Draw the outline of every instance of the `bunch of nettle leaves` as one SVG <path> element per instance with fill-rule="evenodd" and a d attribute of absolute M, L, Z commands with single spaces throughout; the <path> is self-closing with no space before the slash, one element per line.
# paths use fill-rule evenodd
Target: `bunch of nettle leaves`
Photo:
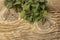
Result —
<path fill-rule="evenodd" d="M 33 23 L 37 21 L 42 21 L 43 23 L 46 19 L 45 18 L 47 12 L 46 8 L 47 6 L 47 2 L 44 0 L 5 0 L 4 3 L 6 7 L 10 9 L 13 8 L 16 12 L 20 12 L 20 17 L 26 20 L 31 23 Z"/>

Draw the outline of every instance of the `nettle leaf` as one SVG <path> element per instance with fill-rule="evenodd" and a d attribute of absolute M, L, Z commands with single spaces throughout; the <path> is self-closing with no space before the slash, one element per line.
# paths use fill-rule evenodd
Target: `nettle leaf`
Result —
<path fill-rule="evenodd" d="M 32 3 L 33 3 L 33 0 L 30 0 L 27 2 Z"/>
<path fill-rule="evenodd" d="M 44 16 L 48 15 L 47 14 L 47 11 L 45 9 L 43 15 Z"/>
<path fill-rule="evenodd" d="M 37 11 L 34 16 L 35 16 L 35 17 L 39 15 L 39 13 Z"/>
<path fill-rule="evenodd" d="M 47 9 L 46 11 L 47 5 L 47 1 L 45 0 L 5 0 L 4 4 L 5 4 L 6 7 L 11 9 L 12 8 L 13 8 L 17 11 L 15 12 L 20 12 L 20 16 L 22 18 L 25 20 L 26 20 L 30 23 L 32 23 L 40 21 L 45 22 L 45 17 L 47 14 Z M 20 8 L 20 11 L 19 10 Z"/>
<path fill-rule="evenodd" d="M 41 5 L 41 7 L 44 11 L 45 8 L 45 5 Z"/>
<path fill-rule="evenodd" d="M 39 0 L 39 2 L 45 2 L 45 0 Z"/>
<path fill-rule="evenodd" d="M 28 3 L 26 3 L 22 5 L 24 11 L 25 10 L 29 10 L 30 4 L 28 6 Z"/>
<path fill-rule="evenodd" d="M 29 21 L 27 22 L 33 23 L 33 17 L 31 15 L 28 19 Z"/>
<path fill-rule="evenodd" d="M 14 4 L 15 5 L 21 4 L 20 0 L 16 0 Z"/>
<path fill-rule="evenodd" d="M 21 3 L 18 1 L 19 2 L 15 2 L 13 5 L 17 5 Z"/>
<path fill-rule="evenodd" d="M 22 11 L 20 16 L 22 17 L 20 18 L 24 18 L 25 16 L 25 11 Z"/>
<path fill-rule="evenodd" d="M 9 2 L 10 1 L 5 1 L 5 6 L 9 8 L 11 8 L 13 5 L 11 1 Z"/>
<path fill-rule="evenodd" d="M 32 4 L 32 11 L 35 12 L 38 10 L 39 4 L 38 3 L 36 4 Z"/>

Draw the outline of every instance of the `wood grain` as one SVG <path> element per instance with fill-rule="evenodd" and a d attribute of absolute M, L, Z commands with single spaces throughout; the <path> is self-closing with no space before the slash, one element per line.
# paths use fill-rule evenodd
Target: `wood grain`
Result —
<path fill-rule="evenodd" d="M 60 40 L 60 0 L 47 0 L 48 2 L 48 13 L 46 17 L 48 20 L 49 21 L 45 21 L 47 22 L 43 25 L 42 26 L 41 22 L 37 22 L 33 24 L 29 24 L 29 23 L 22 19 L 20 19 L 19 14 L 14 11 L 14 10 L 6 8 L 4 5 L 4 0 L 0 0 L 0 40 Z"/>

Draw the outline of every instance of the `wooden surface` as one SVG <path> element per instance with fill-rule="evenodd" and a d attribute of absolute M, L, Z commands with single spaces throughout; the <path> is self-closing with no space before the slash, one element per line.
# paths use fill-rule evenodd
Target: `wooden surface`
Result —
<path fill-rule="evenodd" d="M 8 10 L 4 5 L 4 0 L 0 0 L 0 40 L 60 40 L 60 0 L 47 0 L 48 2 L 48 13 L 46 17 L 48 20 L 43 26 L 40 22 L 38 22 L 36 23 L 31 25 L 31 24 L 28 23 L 24 20 L 19 18 L 19 14 L 14 12 L 12 9 Z"/>

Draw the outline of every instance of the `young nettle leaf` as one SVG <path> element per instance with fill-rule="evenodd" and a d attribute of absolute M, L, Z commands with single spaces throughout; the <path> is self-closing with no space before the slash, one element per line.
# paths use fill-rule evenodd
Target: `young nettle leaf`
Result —
<path fill-rule="evenodd" d="M 32 12 L 36 12 L 38 10 L 39 4 L 38 3 L 36 4 L 32 4 Z"/>
<path fill-rule="evenodd" d="M 32 3 L 33 3 L 33 0 L 30 0 L 27 2 Z"/>
<path fill-rule="evenodd" d="M 43 5 L 40 7 L 44 10 L 45 9 L 45 5 Z"/>
<path fill-rule="evenodd" d="M 24 11 L 25 10 L 29 10 L 30 4 L 28 6 L 28 3 L 26 3 L 22 5 Z"/>
<path fill-rule="evenodd" d="M 37 17 L 39 14 L 37 11 L 34 16 Z"/>
<path fill-rule="evenodd" d="M 47 14 L 47 11 L 46 10 L 42 11 L 44 12 L 43 14 L 44 18 Z"/>
<path fill-rule="evenodd" d="M 23 18 L 25 17 L 25 11 L 21 11 L 21 16 L 20 14 L 21 18 Z"/>
<path fill-rule="evenodd" d="M 11 8 L 13 5 L 11 1 L 5 1 L 5 6 L 9 8 Z M 8 4 L 8 2 L 9 2 L 9 3 Z"/>
<path fill-rule="evenodd" d="M 13 4 L 13 5 L 17 5 L 22 4 L 18 1 Z"/>
<path fill-rule="evenodd" d="M 27 22 L 33 23 L 33 17 L 31 15 L 28 19 L 29 21 Z"/>
<path fill-rule="evenodd" d="M 45 2 L 45 0 L 39 0 L 39 2 Z"/>

